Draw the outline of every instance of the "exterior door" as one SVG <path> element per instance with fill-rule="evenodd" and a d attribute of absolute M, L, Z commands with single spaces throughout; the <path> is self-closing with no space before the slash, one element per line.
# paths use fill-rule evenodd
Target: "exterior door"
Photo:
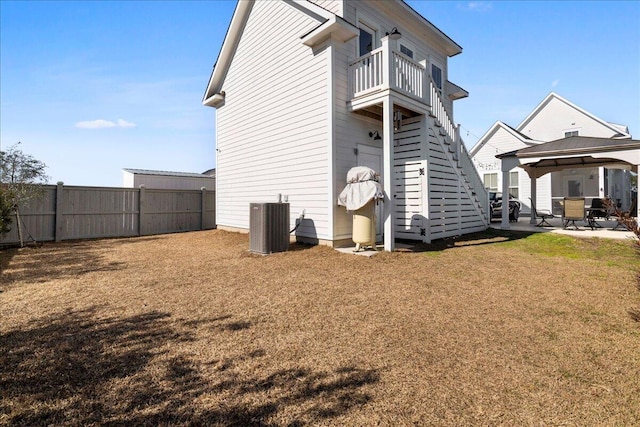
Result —
<path fill-rule="evenodd" d="M 382 165 L 382 147 L 374 147 L 366 145 L 358 144 L 357 149 L 358 149 L 357 162 L 357 166 L 365 166 L 371 168 L 380 175 L 380 183 L 383 184 L 383 178 L 382 174 L 383 170 Z M 376 241 L 380 242 L 383 238 L 383 222 L 382 218 L 383 212 L 383 208 L 382 203 L 378 203 L 376 207 Z"/>

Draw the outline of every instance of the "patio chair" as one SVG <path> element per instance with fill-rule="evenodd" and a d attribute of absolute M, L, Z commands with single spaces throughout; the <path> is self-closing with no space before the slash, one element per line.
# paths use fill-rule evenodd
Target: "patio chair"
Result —
<path fill-rule="evenodd" d="M 591 206 L 587 210 L 587 217 L 588 223 L 592 230 L 595 228 L 603 228 L 596 220 L 596 218 L 602 218 L 608 221 L 609 213 L 603 202 L 603 200 L 599 198 L 593 198 L 591 202 Z"/>
<path fill-rule="evenodd" d="M 569 228 L 568 227 L 571 222 L 577 231 L 579 228 L 575 223 L 575 221 L 585 221 L 586 217 L 585 206 L 585 198 L 572 198 L 564 197 L 563 218 L 563 229 Z"/>
<path fill-rule="evenodd" d="M 534 215 L 535 218 L 540 219 L 540 222 L 535 226 L 540 227 L 544 227 L 545 225 L 549 227 L 553 226 L 546 221 L 548 219 L 555 218 L 555 215 L 549 211 L 541 211 L 536 208 L 534 203 L 530 196 L 529 198 L 531 202 L 531 207 L 533 211 Z"/>

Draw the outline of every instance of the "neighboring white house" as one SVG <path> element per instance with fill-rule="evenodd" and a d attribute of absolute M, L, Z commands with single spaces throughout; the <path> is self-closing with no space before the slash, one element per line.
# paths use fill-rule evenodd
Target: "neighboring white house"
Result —
<path fill-rule="evenodd" d="M 551 92 L 515 129 L 498 120 L 485 134 L 470 151 L 475 165 L 489 191 L 502 191 L 501 162 L 494 156 L 547 142 L 573 136 L 578 136 L 621 139 L 631 139 L 628 127 L 607 122 L 584 110 L 555 93 Z M 592 198 L 612 197 L 624 209 L 630 208 L 631 201 L 630 171 L 599 167 L 571 168 L 547 174 L 537 179 L 536 192 L 536 208 L 552 210 L 556 214 L 561 214 L 561 200 L 565 197 L 585 197 L 588 204 Z M 522 168 L 516 168 L 509 173 L 509 193 L 521 201 L 525 212 L 530 212 L 530 178 Z"/>
<path fill-rule="evenodd" d="M 338 195 L 345 186 L 348 169 L 362 164 L 379 172 L 386 195 L 380 214 L 386 250 L 393 250 L 395 238 L 425 241 L 483 230 L 488 226 L 486 191 L 461 140 L 454 120 L 453 101 L 468 96 L 467 91 L 448 81 L 448 58 L 461 53 L 461 47 L 402 0 L 376 1 L 328 0 L 300 1 L 282 0 L 274 1 L 239 1 L 204 96 L 203 105 L 216 107 L 217 183 L 217 224 L 220 229 L 248 230 L 250 202 L 274 202 L 279 194 L 286 195 L 290 204 L 292 227 L 302 211 L 305 216 L 295 234 L 302 240 L 338 246 L 351 241 L 352 218 L 337 202 Z"/>
<path fill-rule="evenodd" d="M 210 191 L 215 191 L 215 169 L 211 169 L 202 173 L 194 173 L 148 170 L 127 168 L 123 170 L 123 187 L 128 188 L 137 188 L 142 185 L 149 189 L 166 189 L 189 190 L 199 190 L 203 187 Z"/>

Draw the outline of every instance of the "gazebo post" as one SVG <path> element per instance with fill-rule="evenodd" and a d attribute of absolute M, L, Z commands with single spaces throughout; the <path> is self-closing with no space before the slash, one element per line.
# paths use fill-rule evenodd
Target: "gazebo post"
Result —
<path fill-rule="evenodd" d="M 504 157 L 500 158 L 501 164 L 501 170 L 503 174 L 502 185 L 502 210 L 501 229 L 510 229 L 509 218 L 509 203 L 508 205 L 509 197 L 509 172 L 520 164 L 518 158 L 514 156 L 515 157 Z"/>
<path fill-rule="evenodd" d="M 533 206 L 537 206 L 537 177 L 535 174 L 535 170 L 534 173 L 530 174 L 530 196 L 531 200 L 530 217 L 530 224 L 534 225 L 537 223 L 535 214 Z"/>
<path fill-rule="evenodd" d="M 502 200 L 501 229 L 510 229 L 509 214 L 509 180 L 510 170 L 502 170 Z"/>

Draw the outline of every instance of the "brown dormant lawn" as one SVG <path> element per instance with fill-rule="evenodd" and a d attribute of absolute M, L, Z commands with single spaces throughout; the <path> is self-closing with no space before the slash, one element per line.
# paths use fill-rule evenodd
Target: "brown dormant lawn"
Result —
<path fill-rule="evenodd" d="M 493 232 L 410 251 L 380 254 L 372 258 L 342 254 L 329 248 L 293 245 L 289 252 L 263 256 L 248 253 L 248 236 L 218 230 L 141 238 L 74 242 L 0 251 L 0 425 L 115 425 L 291 426 L 314 425 L 357 426 L 489 425 L 528 426 L 551 425 L 640 425 L 640 326 L 627 311 L 640 303 L 637 279 L 640 256 L 629 241 L 583 240 L 548 234 L 522 235 Z"/>

